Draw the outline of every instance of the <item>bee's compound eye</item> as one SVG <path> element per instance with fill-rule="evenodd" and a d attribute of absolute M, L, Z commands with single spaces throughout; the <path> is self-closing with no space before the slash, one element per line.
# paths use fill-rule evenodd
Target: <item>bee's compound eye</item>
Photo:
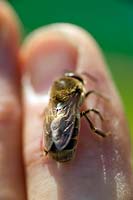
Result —
<path fill-rule="evenodd" d="M 74 78 L 78 80 L 82 83 L 84 83 L 83 79 L 78 75 L 72 72 L 67 72 L 69 73 L 65 73 L 65 76 Z"/>
<path fill-rule="evenodd" d="M 66 72 L 65 75 L 67 77 L 73 77 L 74 75 L 74 73 L 72 72 Z"/>

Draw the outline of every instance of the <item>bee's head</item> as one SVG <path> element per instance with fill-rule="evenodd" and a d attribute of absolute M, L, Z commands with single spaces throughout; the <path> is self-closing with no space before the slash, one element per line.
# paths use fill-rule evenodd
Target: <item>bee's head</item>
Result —
<path fill-rule="evenodd" d="M 82 78 L 78 75 L 76 73 L 70 72 L 66 72 L 65 75 L 66 77 L 70 77 L 78 80 L 83 84 L 84 84 L 84 82 Z"/>
<path fill-rule="evenodd" d="M 78 94 L 80 97 L 80 95 L 83 91 L 83 79 L 79 76 L 73 73 L 65 73 L 65 75 L 59 79 L 57 79 L 54 83 L 52 87 L 51 93 L 52 97 L 53 97 L 59 101 L 65 101 L 69 99 L 71 95 Z"/>

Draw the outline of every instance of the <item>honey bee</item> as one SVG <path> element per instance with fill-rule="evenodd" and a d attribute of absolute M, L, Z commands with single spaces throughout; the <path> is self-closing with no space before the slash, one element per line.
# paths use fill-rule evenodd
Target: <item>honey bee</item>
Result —
<path fill-rule="evenodd" d="M 89 109 L 86 111 L 80 112 L 80 108 L 84 101 L 86 97 L 93 93 L 102 97 L 102 95 L 93 90 L 86 92 L 83 79 L 78 75 L 72 72 L 66 73 L 60 78 L 54 82 L 51 88 L 50 93 L 50 99 L 47 107 L 45 111 L 44 122 L 44 147 L 44 151 L 47 155 L 49 153 L 52 157 L 54 159 L 59 162 L 65 162 L 70 160 L 74 158 L 77 144 L 78 135 L 80 127 L 80 118 L 84 116 L 89 124 L 92 131 L 103 137 L 107 136 L 105 132 L 96 128 L 95 127 L 92 122 L 87 115 L 88 113 L 93 112 L 99 116 L 103 121 L 103 118 L 99 111 L 95 109 Z"/>

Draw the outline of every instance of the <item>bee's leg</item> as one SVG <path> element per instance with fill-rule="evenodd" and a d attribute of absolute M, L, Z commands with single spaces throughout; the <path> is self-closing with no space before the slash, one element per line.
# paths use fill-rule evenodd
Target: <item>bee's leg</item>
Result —
<path fill-rule="evenodd" d="M 48 155 L 48 151 L 44 149 L 44 153 L 46 157 Z"/>
<path fill-rule="evenodd" d="M 92 131 L 99 135 L 103 137 L 106 137 L 106 133 L 105 132 L 101 130 L 96 128 L 88 117 L 86 113 L 84 111 L 83 114 L 80 116 L 84 116 L 89 124 Z"/>
<path fill-rule="evenodd" d="M 94 94 L 102 98 L 107 101 L 109 101 L 109 98 L 94 90 L 92 90 L 88 91 L 85 95 L 86 99 L 90 94 Z"/>
<path fill-rule="evenodd" d="M 104 119 L 100 112 L 98 110 L 91 108 L 93 109 L 89 109 L 80 113 L 80 115 L 81 117 L 88 113 L 93 112 L 98 115 L 101 120 L 103 121 Z"/>

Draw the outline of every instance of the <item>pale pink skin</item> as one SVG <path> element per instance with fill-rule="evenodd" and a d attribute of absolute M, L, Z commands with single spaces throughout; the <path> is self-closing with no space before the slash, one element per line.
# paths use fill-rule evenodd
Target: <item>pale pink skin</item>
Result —
<path fill-rule="evenodd" d="M 119 98 L 102 57 L 98 46 L 91 36 L 83 30 L 75 26 L 66 24 L 56 24 L 36 31 L 28 37 L 19 51 L 18 46 L 19 35 L 18 20 L 9 6 L 5 2 L 0 2 L 0 101 L 0 199 L 4 199 L 22 200 L 26 199 L 31 200 L 54 200 L 89 200 L 132 200 L 132 182 L 131 159 L 129 133 L 122 106 Z M 100 92 L 109 98 L 109 103 L 92 94 L 85 102 L 82 111 L 92 107 L 99 109 L 106 121 L 102 122 L 95 115 L 91 115 L 95 125 L 105 131 L 109 131 L 108 136 L 104 139 L 98 136 L 91 131 L 85 119 L 81 119 L 81 128 L 78 140 L 77 152 L 74 160 L 63 164 L 59 164 L 49 156 L 43 155 L 42 149 L 43 115 L 48 102 L 48 92 L 53 80 L 63 74 L 65 70 L 72 70 L 78 73 L 87 72 L 94 76 L 97 81 L 92 81 L 91 79 L 84 77 L 86 87 L 86 91 L 94 89 Z M 21 89 L 19 81 L 20 71 L 17 63 L 21 63 L 23 95 L 22 94 L 23 108 L 21 105 L 21 98 L 20 93 Z M 24 123 L 22 128 L 22 118 Z M 21 154 L 23 148 L 23 155 Z"/>

